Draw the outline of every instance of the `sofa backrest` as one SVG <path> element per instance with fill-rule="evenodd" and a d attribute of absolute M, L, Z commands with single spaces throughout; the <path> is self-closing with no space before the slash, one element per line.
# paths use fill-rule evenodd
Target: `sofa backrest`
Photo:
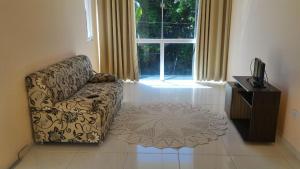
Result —
<path fill-rule="evenodd" d="M 68 98 L 73 95 L 81 88 L 86 84 L 93 74 L 91 63 L 88 57 L 83 55 L 79 55 L 65 60 L 50 66 L 45 69 L 33 73 L 26 77 L 26 84 L 28 92 L 29 99 L 29 103 L 30 107 L 42 108 L 44 109 L 48 107 L 51 108 L 55 102 L 59 102 Z"/>

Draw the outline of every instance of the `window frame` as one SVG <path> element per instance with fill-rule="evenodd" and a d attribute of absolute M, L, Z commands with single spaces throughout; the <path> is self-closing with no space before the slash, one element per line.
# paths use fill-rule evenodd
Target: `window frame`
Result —
<path fill-rule="evenodd" d="M 165 52 L 164 53 L 165 44 L 196 44 L 196 38 L 192 39 L 137 39 L 136 41 L 137 45 L 140 44 L 160 44 L 160 80 L 165 80 L 164 68 L 164 64 Z M 194 67 L 193 65 L 192 72 L 193 72 L 192 77 L 194 77 Z M 193 55 L 193 59 L 194 61 L 194 57 Z"/>
<path fill-rule="evenodd" d="M 86 27 L 87 41 L 92 41 L 94 36 L 93 29 L 93 25 L 92 10 L 92 1 L 90 0 L 84 0 L 84 6 L 86 22 Z"/>
<path fill-rule="evenodd" d="M 163 11 L 164 5 L 164 0 L 162 0 L 161 6 L 162 10 L 161 17 L 161 37 L 159 38 L 141 38 L 137 37 L 136 40 L 136 44 L 160 44 L 160 80 L 164 81 L 165 80 L 164 67 L 164 62 L 165 54 L 164 50 L 165 48 L 165 44 L 194 44 L 194 46 L 196 45 L 197 33 L 197 24 L 198 10 L 200 10 L 196 8 L 196 17 L 194 34 L 194 38 L 171 38 L 173 39 L 167 38 L 162 38 L 164 37 L 163 32 L 164 34 L 164 24 L 163 26 L 164 21 L 163 19 L 164 13 L 164 9 Z M 195 56 L 195 52 L 194 52 L 192 60 L 193 60 L 192 75 L 192 79 L 195 80 L 194 74 L 195 62 L 194 64 Z M 202 0 L 196 0 L 196 7 L 198 7 L 198 3 Z"/>

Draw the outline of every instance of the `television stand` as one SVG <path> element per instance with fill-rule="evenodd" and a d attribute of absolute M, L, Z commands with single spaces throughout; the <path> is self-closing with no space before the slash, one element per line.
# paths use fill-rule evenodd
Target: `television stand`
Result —
<path fill-rule="evenodd" d="M 228 116 L 231 120 L 245 141 L 264 142 L 275 142 L 277 122 L 277 118 L 279 110 L 280 98 L 281 92 L 276 88 L 270 84 L 265 82 L 265 88 L 255 88 L 249 83 L 250 76 L 232 76 L 238 82 L 228 82 L 226 86 L 225 110 Z"/>

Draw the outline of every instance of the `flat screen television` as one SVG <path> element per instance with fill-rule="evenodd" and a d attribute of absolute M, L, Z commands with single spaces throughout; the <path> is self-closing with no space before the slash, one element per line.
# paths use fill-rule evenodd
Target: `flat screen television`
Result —
<path fill-rule="evenodd" d="M 265 63 L 260 60 L 259 58 L 255 58 L 254 65 L 254 70 L 252 76 L 253 77 L 251 83 L 253 87 L 258 88 L 262 88 L 264 87 L 264 83 L 265 69 Z"/>

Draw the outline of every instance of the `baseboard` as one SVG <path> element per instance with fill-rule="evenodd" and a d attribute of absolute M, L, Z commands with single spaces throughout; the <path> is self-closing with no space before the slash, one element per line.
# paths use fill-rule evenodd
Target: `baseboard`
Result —
<path fill-rule="evenodd" d="M 293 155 L 299 160 L 300 160 L 300 152 L 291 144 L 284 138 L 280 137 L 277 137 L 277 139 L 282 146 L 289 152 Z"/>

